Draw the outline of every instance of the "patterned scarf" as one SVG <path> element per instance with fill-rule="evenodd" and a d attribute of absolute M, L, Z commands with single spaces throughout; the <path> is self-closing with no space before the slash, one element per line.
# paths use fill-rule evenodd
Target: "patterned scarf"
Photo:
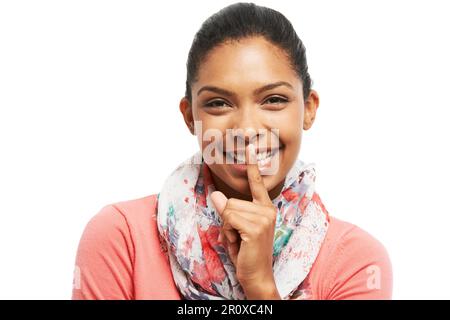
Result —
<path fill-rule="evenodd" d="M 246 299 L 244 292 L 236 277 L 236 270 L 224 247 L 218 240 L 222 222 L 210 198 L 210 194 L 215 190 L 208 166 L 203 161 L 200 151 L 179 165 L 167 179 L 158 195 L 157 214 L 157 221 L 161 244 L 166 247 L 175 284 L 184 298 L 191 300 L 214 299 Z M 278 209 L 274 238 L 273 253 L 273 269 L 276 286 L 282 299 L 290 299 L 301 296 L 300 286 L 308 274 L 316 258 L 327 231 L 329 222 L 328 213 L 315 190 L 315 171 L 313 163 L 307 164 L 298 159 L 287 175 L 281 192 L 272 202 Z"/>

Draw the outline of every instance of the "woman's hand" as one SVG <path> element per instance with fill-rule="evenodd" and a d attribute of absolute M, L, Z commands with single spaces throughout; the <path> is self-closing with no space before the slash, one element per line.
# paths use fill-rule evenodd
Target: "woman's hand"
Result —
<path fill-rule="evenodd" d="M 223 193 L 216 191 L 211 194 L 211 198 L 223 222 L 219 239 L 227 248 L 230 258 L 235 266 L 237 278 L 244 290 L 248 299 L 280 299 L 274 280 L 272 267 L 274 234 L 277 211 L 270 198 L 259 171 L 254 147 L 251 143 L 246 149 L 247 169 L 248 180 L 253 199 L 252 202 L 233 198 L 227 199 Z"/>

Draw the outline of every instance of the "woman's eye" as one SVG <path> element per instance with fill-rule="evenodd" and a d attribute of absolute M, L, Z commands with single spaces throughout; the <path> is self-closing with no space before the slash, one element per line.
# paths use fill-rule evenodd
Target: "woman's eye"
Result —
<path fill-rule="evenodd" d="M 215 100 L 211 101 L 205 104 L 205 107 L 217 108 L 221 108 L 226 106 L 228 104 L 224 101 L 220 100 Z"/>
<path fill-rule="evenodd" d="M 288 100 L 284 98 L 280 97 L 271 97 L 266 100 L 265 99 L 265 103 L 274 104 L 278 104 L 288 102 Z"/>

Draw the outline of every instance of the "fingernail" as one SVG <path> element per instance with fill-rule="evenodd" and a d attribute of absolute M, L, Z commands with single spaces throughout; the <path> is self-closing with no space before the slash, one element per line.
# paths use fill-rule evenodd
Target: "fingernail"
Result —
<path fill-rule="evenodd" d="M 220 232 L 218 239 L 219 242 L 222 243 L 222 235 Z"/>

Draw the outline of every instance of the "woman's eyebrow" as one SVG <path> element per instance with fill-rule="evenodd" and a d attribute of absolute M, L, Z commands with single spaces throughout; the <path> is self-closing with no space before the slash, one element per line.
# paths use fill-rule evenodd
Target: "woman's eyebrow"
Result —
<path fill-rule="evenodd" d="M 265 91 L 273 89 L 280 86 L 285 86 L 293 90 L 293 86 L 289 83 L 285 81 L 279 81 L 277 82 L 268 84 L 254 90 L 253 93 L 255 96 Z M 214 86 L 206 85 L 208 86 L 204 86 L 198 90 L 197 95 L 197 96 L 203 91 L 209 91 L 217 93 L 223 95 L 227 96 L 232 97 L 236 95 L 234 92 L 221 88 Z"/>

